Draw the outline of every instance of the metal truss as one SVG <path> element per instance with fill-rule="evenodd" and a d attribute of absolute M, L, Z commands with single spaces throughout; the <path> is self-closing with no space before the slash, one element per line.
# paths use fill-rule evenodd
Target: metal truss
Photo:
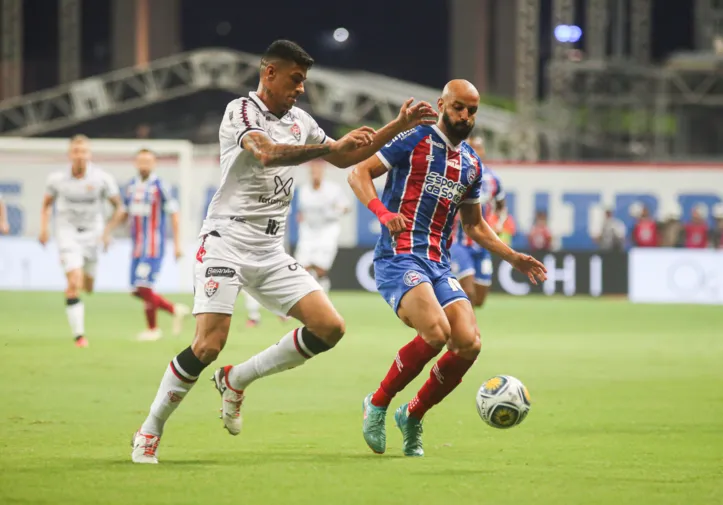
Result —
<path fill-rule="evenodd" d="M 257 87 L 260 56 L 223 49 L 209 49 L 185 53 L 154 61 L 147 68 L 128 68 L 77 81 L 51 89 L 0 102 L 0 136 L 28 136 L 45 134 L 107 115 L 130 111 L 156 103 L 192 94 L 202 90 L 223 90 L 237 94 L 244 94 Z M 327 120 L 343 124 L 384 123 L 396 117 L 400 105 L 409 97 L 434 103 L 440 94 L 438 90 L 366 72 L 344 72 L 315 67 L 306 83 L 306 97 L 312 113 Z M 481 105 L 477 117 L 480 130 L 488 138 L 488 148 L 495 154 L 498 145 L 507 144 L 504 155 L 514 158 L 526 157 L 516 147 L 516 142 L 508 142 L 515 129 L 515 114 L 500 108 Z"/>

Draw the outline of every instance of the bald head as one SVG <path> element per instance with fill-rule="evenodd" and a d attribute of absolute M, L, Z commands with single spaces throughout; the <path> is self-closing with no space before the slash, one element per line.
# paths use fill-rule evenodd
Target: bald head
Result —
<path fill-rule="evenodd" d="M 442 92 L 442 99 L 446 101 L 462 100 L 476 103 L 477 105 L 479 102 L 479 94 L 475 86 L 467 80 L 461 79 L 457 79 L 448 82 L 445 86 Z"/>
<path fill-rule="evenodd" d="M 467 138 L 475 126 L 475 117 L 479 104 L 479 93 L 473 84 L 460 78 L 447 83 L 443 90 L 442 95 L 438 100 L 438 106 L 440 114 L 440 121 L 439 126 L 455 144 Z"/>

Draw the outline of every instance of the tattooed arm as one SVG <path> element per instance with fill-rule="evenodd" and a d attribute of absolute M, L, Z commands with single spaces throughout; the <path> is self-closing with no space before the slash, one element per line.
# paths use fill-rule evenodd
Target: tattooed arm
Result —
<path fill-rule="evenodd" d="M 265 134 L 261 132 L 251 132 L 243 137 L 242 143 L 244 149 L 252 153 L 253 156 L 261 162 L 264 167 L 287 166 L 298 165 L 334 152 L 334 143 L 330 143 L 311 145 L 300 145 L 280 144 L 276 143 Z"/>

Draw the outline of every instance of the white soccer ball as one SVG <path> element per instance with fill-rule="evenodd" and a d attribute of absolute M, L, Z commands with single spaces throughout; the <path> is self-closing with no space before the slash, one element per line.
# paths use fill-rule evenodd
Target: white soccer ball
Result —
<path fill-rule="evenodd" d="M 478 412 L 483 421 L 494 428 L 505 429 L 519 425 L 526 417 L 531 407 L 530 395 L 527 389 L 521 381 L 515 377 L 499 375 L 491 378 L 484 382 L 478 391 L 476 401 Z"/>

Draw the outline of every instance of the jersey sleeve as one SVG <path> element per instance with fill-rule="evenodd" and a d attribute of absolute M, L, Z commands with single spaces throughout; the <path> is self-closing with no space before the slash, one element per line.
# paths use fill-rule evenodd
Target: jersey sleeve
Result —
<path fill-rule="evenodd" d="M 106 198 L 111 198 L 120 194 L 119 188 L 117 183 L 115 179 L 109 174 L 104 174 L 103 183 L 103 193 Z"/>
<path fill-rule="evenodd" d="M 169 189 L 165 183 L 158 181 L 158 189 L 161 196 L 164 211 L 168 214 L 176 214 L 179 210 L 179 206 L 177 201 L 172 195 Z"/>
<path fill-rule="evenodd" d="M 134 181 L 132 179 L 125 187 L 123 191 L 122 198 L 124 206 L 128 209 L 130 206 L 131 201 L 131 197 L 133 190 Z"/>
<path fill-rule="evenodd" d="M 414 146 L 410 139 L 416 130 L 409 130 L 398 135 L 394 138 L 377 152 L 376 155 L 385 166 L 389 170 L 398 165 L 404 160 L 408 158 Z"/>
<path fill-rule="evenodd" d="M 328 138 L 324 131 L 318 124 L 314 118 L 308 113 L 303 113 L 303 120 L 308 132 L 305 143 L 308 145 L 319 144 L 325 143 Z"/>
<path fill-rule="evenodd" d="M 58 193 L 58 178 L 56 174 L 50 174 L 46 181 L 45 194 L 53 198 L 56 198 Z"/>
<path fill-rule="evenodd" d="M 485 168 L 481 161 L 476 157 L 480 171 L 477 177 L 473 182 L 468 189 L 464 199 L 462 202 L 464 204 L 480 204 L 482 199 L 483 185 L 483 175 Z"/>
<path fill-rule="evenodd" d="M 243 150 L 243 138 L 248 134 L 254 131 L 265 132 L 265 126 L 263 116 L 256 105 L 246 98 L 242 98 L 231 103 L 228 105 L 222 124 L 222 129 L 226 129 L 229 134 L 234 138 L 237 145 Z"/>

